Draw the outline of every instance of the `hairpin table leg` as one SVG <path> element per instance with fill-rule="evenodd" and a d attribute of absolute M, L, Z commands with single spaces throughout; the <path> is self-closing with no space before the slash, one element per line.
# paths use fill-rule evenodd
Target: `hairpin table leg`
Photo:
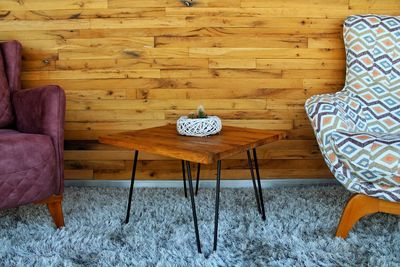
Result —
<path fill-rule="evenodd" d="M 197 197 L 199 185 L 200 173 L 201 165 L 199 162 L 197 165 L 197 169 L 196 184 L 195 194 Z"/>
<path fill-rule="evenodd" d="M 253 156 L 255 165 L 257 180 L 258 184 L 259 196 L 260 203 L 262 215 L 262 219 L 264 220 L 266 219 L 265 212 L 263 197 L 262 193 L 262 189 L 261 185 L 259 169 L 257 157 L 256 150 L 254 147 L 253 152 Z"/>
<path fill-rule="evenodd" d="M 186 182 L 185 167 L 185 162 L 184 160 L 180 161 L 182 162 L 182 173 L 183 179 L 184 189 L 184 193 L 186 199 L 187 197 L 187 191 Z"/>
<path fill-rule="evenodd" d="M 191 172 L 190 166 L 190 162 L 186 160 L 187 174 L 189 185 L 189 191 L 191 200 L 193 217 L 195 231 L 197 247 L 199 253 L 201 253 L 201 244 L 199 234 L 197 218 L 195 202 L 193 186 Z"/>
<path fill-rule="evenodd" d="M 134 184 L 135 178 L 136 170 L 138 155 L 138 150 L 135 150 L 134 155 L 133 167 L 132 168 L 131 181 L 129 195 L 128 199 L 127 212 L 125 222 L 127 224 L 129 222 L 131 206 L 132 196 Z"/>
<path fill-rule="evenodd" d="M 221 171 L 221 160 L 218 160 L 217 165 L 217 173 L 216 190 L 216 194 L 215 211 L 214 230 L 214 240 L 213 249 L 215 252 L 217 248 L 218 230 L 219 210 L 219 203 L 220 189 Z"/>
<path fill-rule="evenodd" d="M 256 202 L 258 211 L 261 215 L 260 201 L 257 187 L 256 182 L 255 176 L 254 172 L 253 167 L 250 150 L 247 151 L 248 164 L 251 174 L 253 186 L 255 194 Z"/>

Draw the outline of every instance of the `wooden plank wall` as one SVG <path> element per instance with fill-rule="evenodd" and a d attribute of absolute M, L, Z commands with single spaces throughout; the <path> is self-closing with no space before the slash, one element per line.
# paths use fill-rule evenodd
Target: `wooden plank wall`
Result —
<path fill-rule="evenodd" d="M 348 15 L 363 13 L 400 15 L 400 2 L 396 0 L 278 0 L 188 0 L 190 6 L 179 0 L 0 0 L 0 40 L 19 39 L 24 47 L 23 73 L 22 77 L 24 88 L 48 84 L 59 84 L 65 89 L 67 96 L 65 170 L 67 179 L 127 179 L 130 175 L 132 152 L 98 144 L 96 138 L 102 134 L 165 124 L 203 104 L 210 113 L 222 117 L 224 124 L 287 131 L 288 139 L 263 147 L 259 152 L 262 175 L 266 178 L 305 178 L 332 177 L 321 157 L 303 107 L 305 100 L 313 94 L 340 91 L 344 80 L 344 53 L 342 41 L 342 22 Z M 143 179 L 180 179 L 180 162 L 142 153 L 138 176 Z M 249 177 L 244 156 L 244 154 L 223 162 L 223 177 L 231 179 Z M 204 178 L 214 177 L 215 173 L 211 165 L 204 172 Z"/>

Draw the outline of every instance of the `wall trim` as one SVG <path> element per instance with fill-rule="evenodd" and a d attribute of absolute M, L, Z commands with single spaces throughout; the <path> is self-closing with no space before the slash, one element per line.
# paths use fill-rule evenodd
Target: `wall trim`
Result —
<path fill-rule="evenodd" d="M 285 186 L 317 185 L 335 185 L 340 183 L 336 179 L 328 178 L 319 178 L 317 179 L 270 179 L 261 181 L 263 188 L 273 188 Z M 97 187 L 106 187 L 129 188 L 130 184 L 130 180 L 65 180 L 65 186 Z M 179 188 L 184 186 L 182 180 L 135 180 L 135 187 L 146 188 Z M 245 180 L 221 180 L 221 187 L 228 188 L 241 188 L 252 187 L 252 181 L 247 179 Z M 199 186 L 203 188 L 215 188 L 215 180 L 201 180 Z"/>

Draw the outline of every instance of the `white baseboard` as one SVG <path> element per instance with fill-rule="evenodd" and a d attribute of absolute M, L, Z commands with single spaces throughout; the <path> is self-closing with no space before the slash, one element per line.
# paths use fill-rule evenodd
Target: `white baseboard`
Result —
<path fill-rule="evenodd" d="M 272 188 L 286 186 L 317 185 L 331 185 L 338 184 L 337 179 L 318 178 L 320 179 L 270 179 L 261 181 L 263 188 Z M 99 187 L 106 187 L 129 188 L 130 184 L 130 180 L 65 180 L 65 186 L 76 186 Z M 179 188 L 183 186 L 182 180 L 135 180 L 135 187 L 148 188 Z M 221 187 L 228 188 L 241 188 L 252 187 L 252 180 L 221 180 Z M 215 180 L 201 180 L 199 186 L 203 188 L 215 188 Z"/>

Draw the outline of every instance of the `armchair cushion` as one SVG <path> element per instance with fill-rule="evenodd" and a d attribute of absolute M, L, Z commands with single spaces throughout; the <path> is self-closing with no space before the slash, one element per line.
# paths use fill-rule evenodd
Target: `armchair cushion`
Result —
<path fill-rule="evenodd" d="M 45 135 L 19 133 L 19 132 L 14 130 L 0 129 L 0 150 L 2 154 L 7 156 L 0 157 L 0 209 L 14 207 L 43 199 L 51 195 L 55 191 L 56 181 L 56 164 L 54 147 L 50 137 Z"/>
<path fill-rule="evenodd" d="M 338 159 L 342 162 L 349 171 L 357 173 L 364 182 L 375 183 L 386 186 L 400 186 L 400 134 L 386 134 L 366 132 L 364 133 L 353 133 L 338 131 L 333 133 L 332 146 Z"/>
<path fill-rule="evenodd" d="M 10 97 L 10 91 L 8 82 L 5 71 L 3 58 L 1 52 L 0 55 L 0 128 L 3 128 L 8 126 L 13 123 L 14 118 L 12 108 Z"/>

